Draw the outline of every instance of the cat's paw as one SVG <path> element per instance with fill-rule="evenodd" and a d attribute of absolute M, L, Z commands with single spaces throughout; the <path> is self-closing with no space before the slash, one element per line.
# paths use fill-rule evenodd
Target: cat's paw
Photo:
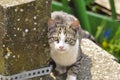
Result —
<path fill-rule="evenodd" d="M 77 79 L 76 75 L 68 75 L 66 80 L 77 80 Z"/>

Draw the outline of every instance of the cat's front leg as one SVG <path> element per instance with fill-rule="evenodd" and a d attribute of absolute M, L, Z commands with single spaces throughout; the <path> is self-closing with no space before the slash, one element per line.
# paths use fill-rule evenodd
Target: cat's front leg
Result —
<path fill-rule="evenodd" d="M 76 75 L 72 75 L 68 74 L 66 80 L 77 80 L 77 76 Z"/>

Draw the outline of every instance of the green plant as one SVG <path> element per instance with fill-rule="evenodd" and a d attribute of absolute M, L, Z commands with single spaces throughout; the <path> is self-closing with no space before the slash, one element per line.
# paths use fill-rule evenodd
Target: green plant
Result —
<path fill-rule="evenodd" d="M 106 37 L 103 37 L 101 44 L 102 47 L 107 51 L 114 56 L 115 56 L 117 61 L 120 62 L 120 27 L 118 27 L 118 28 L 114 34 L 115 35 L 111 38 L 110 38 L 109 42 Z"/>
<path fill-rule="evenodd" d="M 115 32 L 115 33 L 112 32 L 110 28 L 106 27 L 106 20 L 103 20 L 99 26 L 98 26 L 95 37 L 97 41 L 101 44 L 102 48 L 104 49 L 114 56 L 115 56 L 117 61 L 120 62 L 120 25 L 118 28 Z M 113 34 L 112 36 L 111 38 L 111 34 Z"/>
<path fill-rule="evenodd" d="M 114 36 L 110 41 L 108 45 L 107 51 L 108 51 L 116 57 L 119 62 L 120 62 L 120 27 L 118 27 L 118 30 L 116 32 Z"/>

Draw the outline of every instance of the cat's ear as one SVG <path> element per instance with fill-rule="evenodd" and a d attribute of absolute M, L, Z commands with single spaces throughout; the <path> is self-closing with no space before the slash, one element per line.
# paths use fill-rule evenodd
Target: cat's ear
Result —
<path fill-rule="evenodd" d="M 49 19 L 48 22 L 48 30 L 49 30 L 54 27 L 55 27 L 55 21 L 53 19 Z"/>
<path fill-rule="evenodd" d="M 78 31 L 80 27 L 80 24 L 78 20 L 74 20 L 72 24 L 71 23 L 71 28 L 76 31 Z"/>

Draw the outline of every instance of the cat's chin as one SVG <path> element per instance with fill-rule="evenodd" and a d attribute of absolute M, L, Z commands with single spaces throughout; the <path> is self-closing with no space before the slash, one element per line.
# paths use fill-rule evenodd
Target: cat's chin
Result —
<path fill-rule="evenodd" d="M 57 49 L 57 52 L 62 53 L 66 52 L 66 50 L 64 49 Z"/>

